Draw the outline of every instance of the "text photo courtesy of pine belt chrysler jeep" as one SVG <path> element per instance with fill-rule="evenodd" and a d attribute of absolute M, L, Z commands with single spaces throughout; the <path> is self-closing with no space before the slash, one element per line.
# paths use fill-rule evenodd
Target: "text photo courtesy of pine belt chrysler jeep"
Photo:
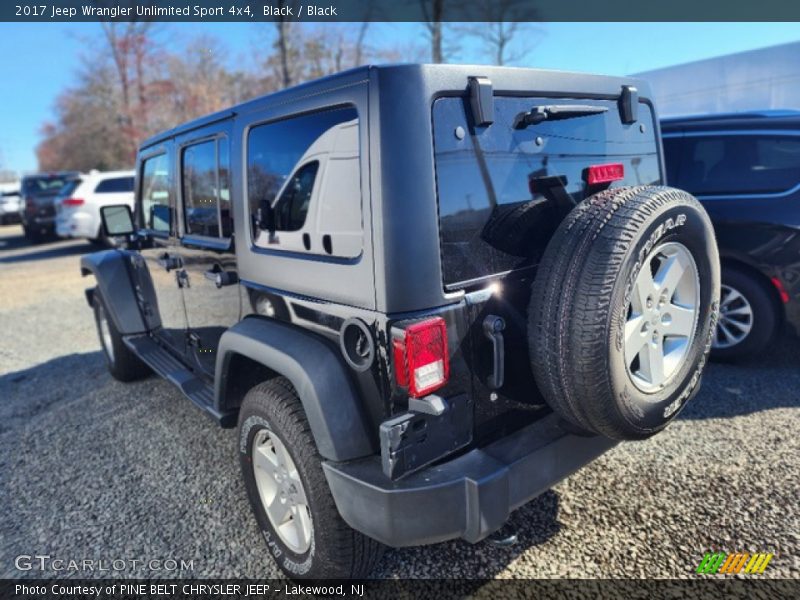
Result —
<path fill-rule="evenodd" d="M 97 280 L 87 293 L 111 375 L 125 382 L 155 372 L 170 381 L 222 426 L 238 426 L 240 462 L 247 493 L 271 555 L 286 575 L 297 578 L 364 577 L 385 549 L 461 538 L 476 543 L 501 528 L 513 511 L 621 441 L 647 438 L 665 428 L 697 390 L 717 320 L 720 273 L 713 229 L 703 208 L 690 194 L 661 185 L 664 171 L 657 117 L 645 82 L 627 79 L 501 67 L 400 65 L 359 68 L 266 96 L 173 129 L 144 142 L 138 152 L 135 211 L 122 204 L 101 209 L 107 236 L 128 236 L 124 247 L 83 256 L 80 269 Z"/>

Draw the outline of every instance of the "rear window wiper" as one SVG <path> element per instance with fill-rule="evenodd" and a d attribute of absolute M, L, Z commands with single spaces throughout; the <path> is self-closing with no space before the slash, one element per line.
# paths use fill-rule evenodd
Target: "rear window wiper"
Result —
<path fill-rule="evenodd" d="M 608 111 L 608 107 L 592 105 L 547 105 L 545 106 L 535 106 L 529 111 L 518 115 L 515 120 L 514 127 L 517 129 L 523 129 L 530 125 L 537 124 L 547 120 L 548 121 L 562 120 L 603 113 Z"/>

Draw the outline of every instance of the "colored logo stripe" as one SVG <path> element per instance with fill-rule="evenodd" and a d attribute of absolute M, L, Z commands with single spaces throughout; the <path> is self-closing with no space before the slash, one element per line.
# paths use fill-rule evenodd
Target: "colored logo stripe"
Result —
<path fill-rule="evenodd" d="M 753 574 L 759 574 L 763 573 L 774 555 L 773 553 L 758 553 L 751 555 L 748 553 L 737 553 L 729 555 L 723 552 L 717 553 L 706 553 L 697 568 L 695 573 L 702 574 L 712 574 L 716 573 L 729 574 L 737 574 L 741 572 L 744 567 L 744 573 Z"/>

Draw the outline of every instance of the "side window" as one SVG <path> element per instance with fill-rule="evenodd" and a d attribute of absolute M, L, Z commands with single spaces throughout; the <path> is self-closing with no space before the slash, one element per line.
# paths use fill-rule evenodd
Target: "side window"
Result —
<path fill-rule="evenodd" d="M 253 239 L 256 246 L 350 257 L 360 254 L 362 242 L 360 174 L 358 136 L 359 124 L 357 111 L 352 107 L 327 110 L 256 126 L 250 130 L 247 141 L 248 193 Z M 259 217 L 265 204 L 271 207 L 276 235 L 272 236 L 262 229 Z M 345 230 L 353 236 L 348 243 L 337 243 L 337 235 Z M 348 221 L 344 226 L 337 224 L 337 219 Z"/>
<path fill-rule="evenodd" d="M 275 203 L 273 208 L 275 213 L 275 225 L 277 231 L 299 231 L 305 223 L 310 205 L 314 185 L 319 167 L 319 161 L 313 161 L 300 167 L 292 176 Z"/>
<path fill-rule="evenodd" d="M 800 184 L 800 137 L 773 135 L 746 135 L 742 134 L 688 138 L 683 153 L 680 179 L 674 184 L 698 195 L 779 193 L 784 192 Z"/>
<path fill-rule="evenodd" d="M 142 177 L 141 190 L 141 207 L 145 228 L 159 232 L 169 233 L 171 220 L 170 213 L 169 164 L 167 154 L 159 154 L 145 160 L 141 168 Z"/>
<path fill-rule="evenodd" d="M 681 188 L 682 166 L 686 149 L 685 139 L 677 137 L 673 138 L 665 137 L 663 139 L 664 158 L 666 169 L 666 181 L 667 185 L 673 186 Z"/>
<path fill-rule="evenodd" d="M 118 178 L 111 178 L 100 181 L 95 188 L 94 193 L 102 194 L 103 193 L 118 193 L 133 192 L 134 188 L 134 177 L 120 177 Z"/>
<path fill-rule="evenodd" d="M 226 138 L 218 138 L 187 146 L 182 152 L 182 182 L 183 202 L 187 234 L 211 237 L 230 237 L 231 225 L 227 143 Z"/>

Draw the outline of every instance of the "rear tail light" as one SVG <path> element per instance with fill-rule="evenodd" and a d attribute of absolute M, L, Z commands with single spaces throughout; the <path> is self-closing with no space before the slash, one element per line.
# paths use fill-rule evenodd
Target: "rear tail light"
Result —
<path fill-rule="evenodd" d="M 594 185 L 613 182 L 624 179 L 624 165 L 621 163 L 608 163 L 610 164 L 594 165 L 590 166 L 586 171 L 586 182 L 590 185 Z"/>
<path fill-rule="evenodd" d="M 61 204 L 63 205 L 61 206 L 79 206 L 84 204 L 84 199 L 76 198 L 68 198 L 63 200 L 62 200 Z"/>
<path fill-rule="evenodd" d="M 422 397 L 445 385 L 449 377 L 449 364 L 446 322 L 439 316 L 409 325 L 393 339 L 393 351 L 395 378 L 398 387 L 407 388 L 409 396 L 416 398 Z"/>

